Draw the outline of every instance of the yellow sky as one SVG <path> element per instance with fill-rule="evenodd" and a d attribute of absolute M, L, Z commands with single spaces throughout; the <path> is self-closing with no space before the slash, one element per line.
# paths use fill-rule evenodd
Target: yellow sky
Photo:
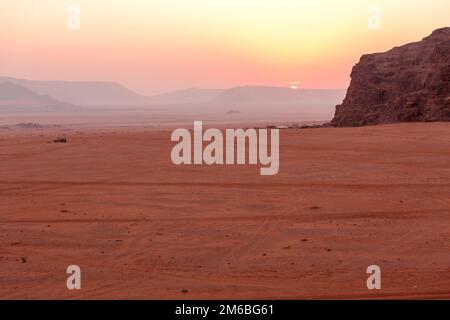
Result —
<path fill-rule="evenodd" d="M 361 54 L 386 50 L 405 43 L 419 40 L 437 28 L 450 25 L 450 0 L 157 0 L 0 0 L 0 74 L 33 79 L 98 80 L 118 81 L 139 92 L 148 94 L 187 87 L 221 88 L 249 84 L 288 86 L 290 82 L 300 82 L 300 87 L 315 88 L 342 88 L 347 86 L 352 65 L 357 62 Z M 67 29 L 67 6 L 77 4 L 81 10 L 81 30 Z M 368 8 L 375 5 L 381 9 L 381 30 L 370 30 L 367 25 L 370 14 Z"/>

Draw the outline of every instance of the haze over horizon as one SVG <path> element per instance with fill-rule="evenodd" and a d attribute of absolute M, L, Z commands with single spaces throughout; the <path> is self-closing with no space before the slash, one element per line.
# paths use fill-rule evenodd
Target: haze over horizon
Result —
<path fill-rule="evenodd" d="M 90 81 L 117 81 L 139 94 L 150 95 L 191 87 L 224 89 L 242 85 L 257 85 L 281 87 L 297 86 L 301 88 L 347 88 L 351 69 L 362 54 L 389 50 L 393 47 L 420 40 L 436 29 L 447 25 L 450 2 L 445 0 L 411 0 L 406 8 L 403 0 L 328 0 L 324 2 L 287 0 L 273 1 L 259 0 L 239 1 L 235 0 L 210 2 L 206 0 L 186 1 L 151 1 L 129 0 L 125 6 L 123 1 L 53 0 L 1 0 L 0 7 L 0 75 L 35 80 Z M 81 12 L 81 30 L 69 30 L 66 25 L 68 5 L 79 5 Z M 381 10 L 381 30 L 370 30 L 367 26 L 368 10 L 373 4 Z"/>

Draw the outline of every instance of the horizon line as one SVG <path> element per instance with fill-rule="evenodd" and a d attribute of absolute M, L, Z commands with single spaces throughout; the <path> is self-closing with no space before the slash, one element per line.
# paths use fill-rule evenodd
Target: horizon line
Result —
<path fill-rule="evenodd" d="M 346 90 L 349 88 L 343 87 L 319 87 L 307 88 L 299 87 L 295 89 L 290 88 L 289 83 L 285 86 L 275 85 L 251 84 L 238 84 L 227 87 L 222 88 L 212 87 L 203 87 L 191 86 L 181 87 L 177 89 L 167 90 L 155 93 L 149 94 L 144 94 L 139 92 L 139 90 L 136 90 L 120 81 L 112 80 L 77 80 L 46 79 L 26 78 L 7 75 L 0 75 L 0 78 L 8 78 L 16 80 L 33 81 L 40 82 L 81 83 L 106 83 L 119 85 L 130 91 L 135 94 L 148 97 L 162 95 L 180 91 L 191 90 L 218 90 L 225 91 L 236 88 L 254 87 L 267 88 L 272 88 L 289 89 L 298 91 L 305 90 Z"/>

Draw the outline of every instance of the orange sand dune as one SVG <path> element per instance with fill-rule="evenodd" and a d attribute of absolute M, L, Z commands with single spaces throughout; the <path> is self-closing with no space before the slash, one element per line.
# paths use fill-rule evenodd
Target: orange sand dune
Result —
<path fill-rule="evenodd" d="M 339 129 L 286 130 L 281 132 L 280 171 L 277 176 L 259 176 L 259 166 L 174 166 L 170 160 L 170 130 L 124 128 L 65 132 L 69 142 L 65 144 L 47 143 L 57 136 L 56 129 L 4 130 L 0 139 L 0 298 L 14 299 L 57 298 L 145 298 L 193 299 L 202 298 L 286 298 L 450 298 L 450 124 L 434 123 Z M 374 263 L 382 268 L 382 291 L 369 291 L 366 287 L 366 268 Z M 82 290 L 69 291 L 66 287 L 66 266 L 78 264 L 82 271 Z"/>

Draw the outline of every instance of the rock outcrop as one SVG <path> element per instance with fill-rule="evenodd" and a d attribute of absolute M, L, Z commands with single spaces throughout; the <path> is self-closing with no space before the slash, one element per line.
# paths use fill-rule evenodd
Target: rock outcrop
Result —
<path fill-rule="evenodd" d="M 331 124 L 335 126 L 355 126 L 404 122 L 450 121 L 450 27 L 436 30 L 422 41 L 401 46 L 384 53 L 371 54 L 362 56 L 359 63 L 353 69 L 351 75 L 351 83 L 343 103 L 337 106 L 335 116 Z"/>

